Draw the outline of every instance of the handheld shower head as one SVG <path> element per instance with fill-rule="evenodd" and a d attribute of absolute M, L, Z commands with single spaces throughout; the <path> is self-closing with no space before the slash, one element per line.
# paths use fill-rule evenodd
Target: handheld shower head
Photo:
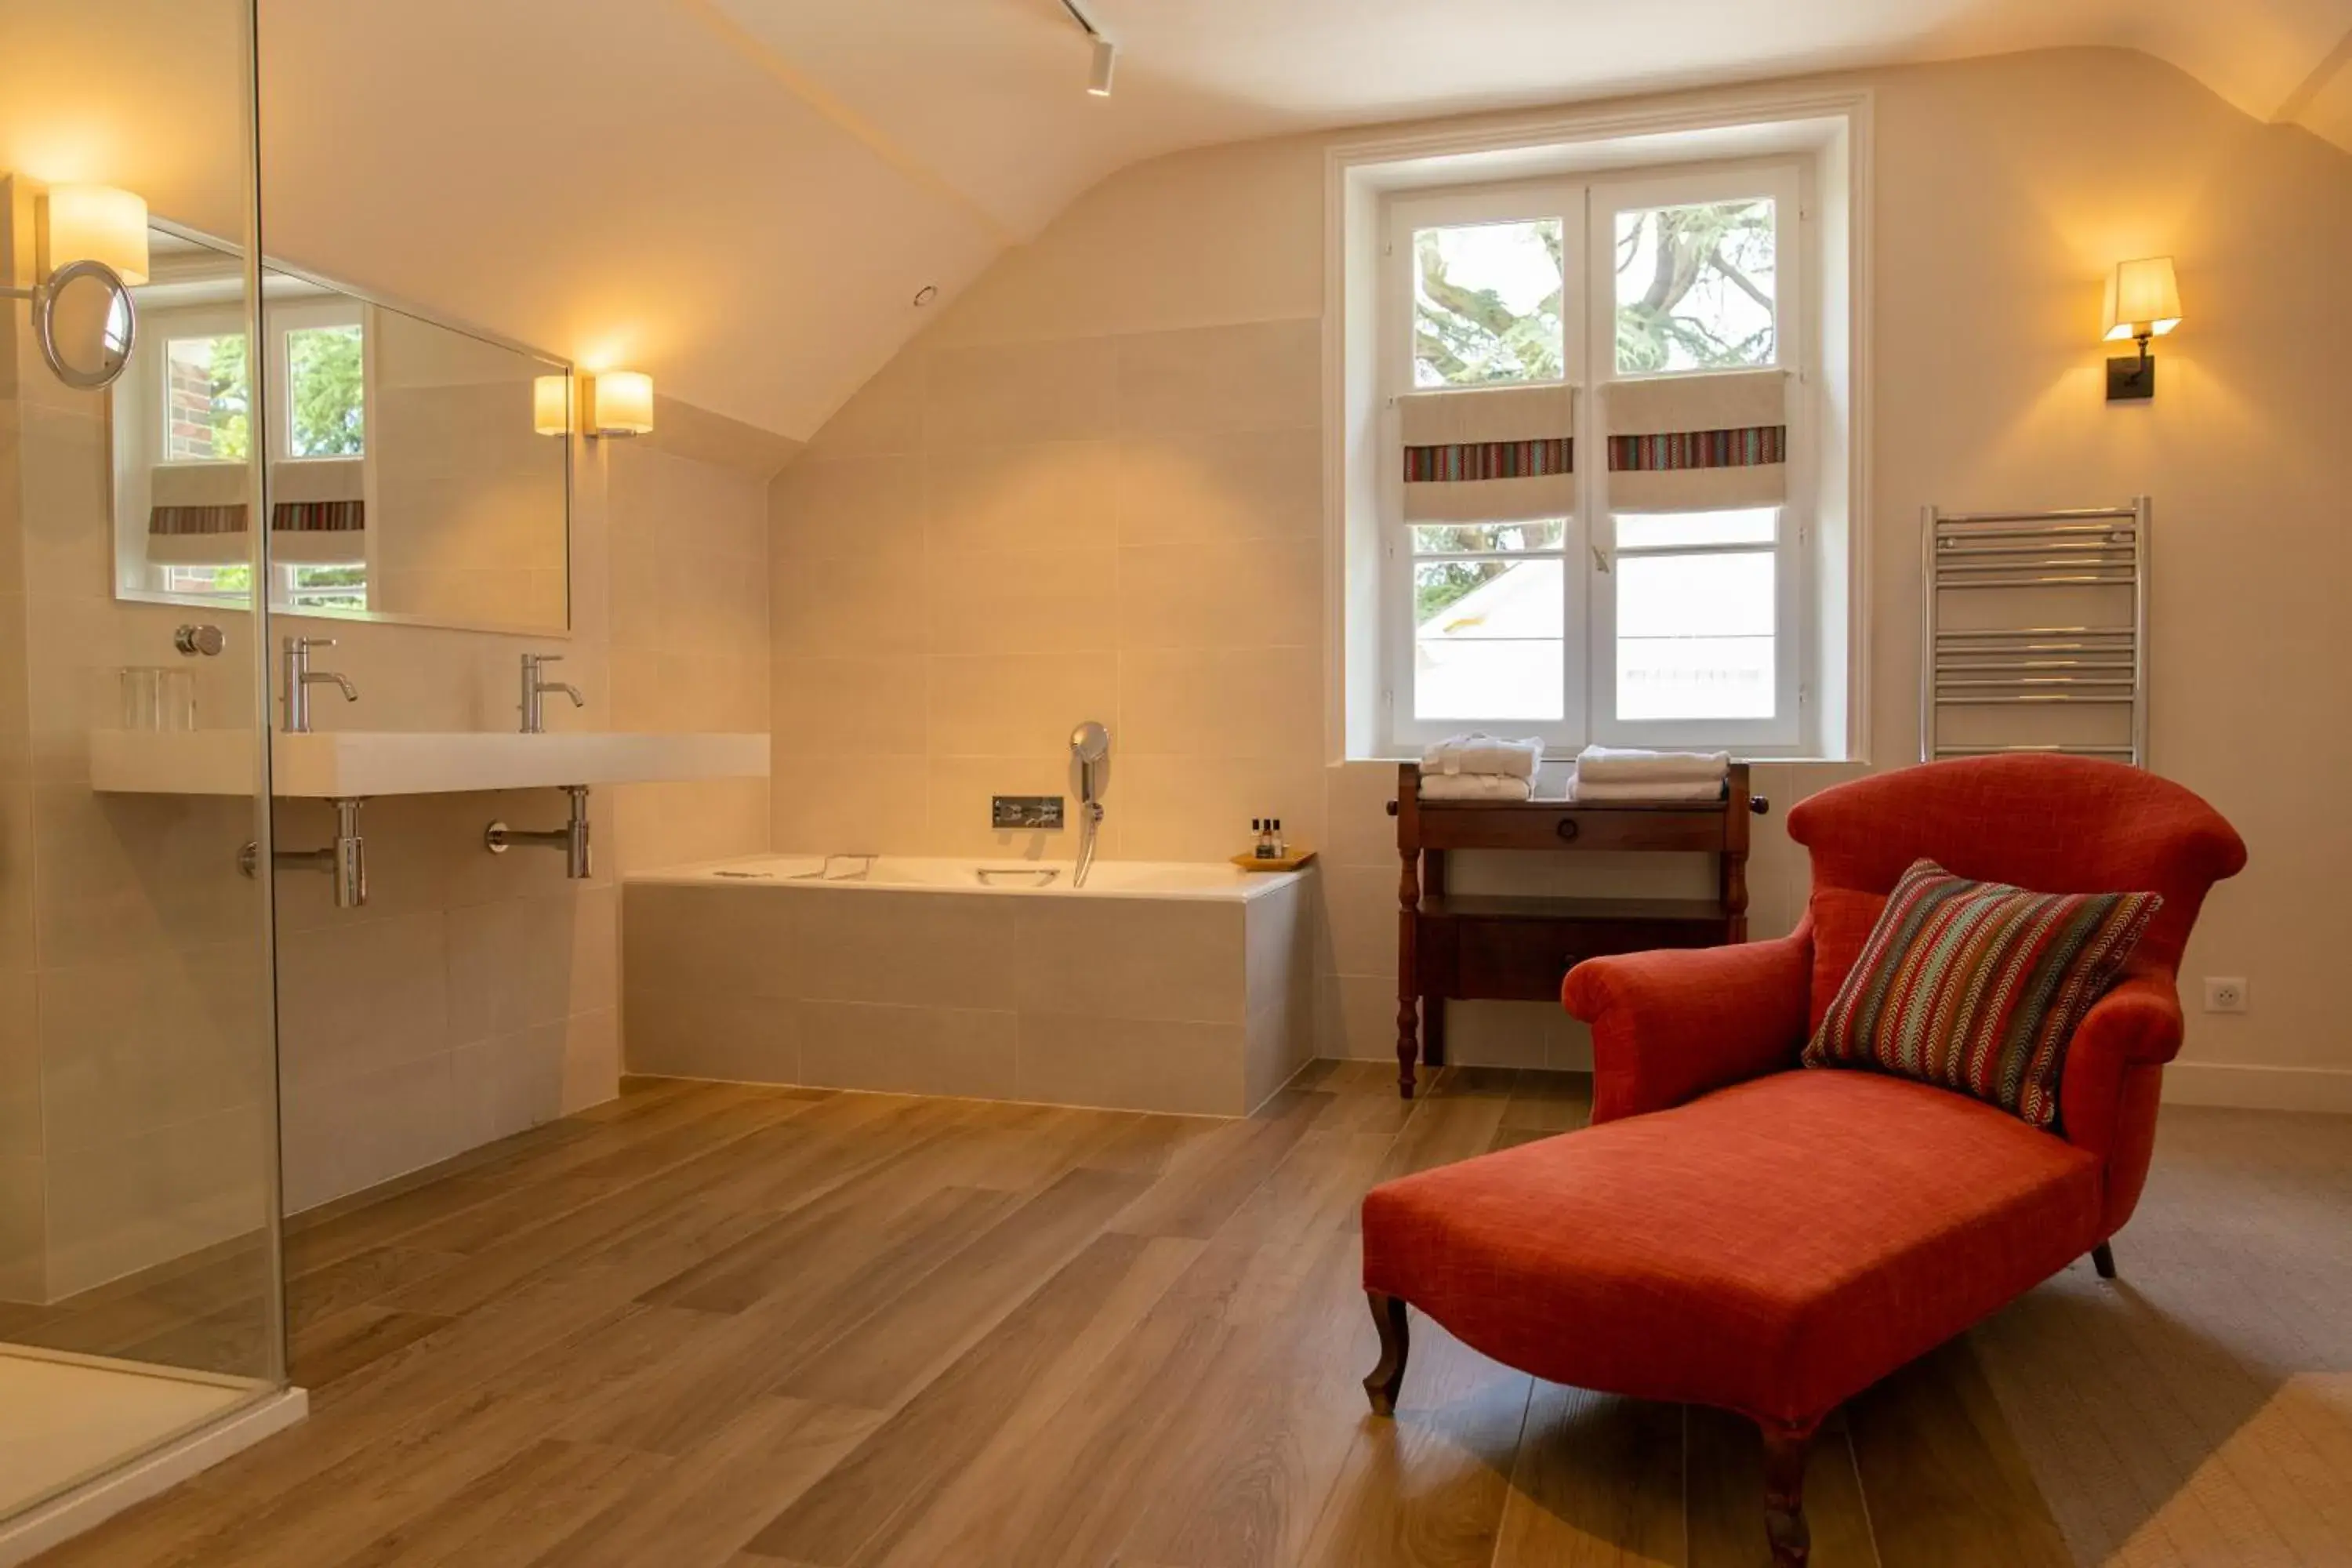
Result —
<path fill-rule="evenodd" d="M 1111 740 L 1108 728 L 1098 721 L 1087 721 L 1076 726 L 1071 733 L 1070 747 L 1073 757 L 1079 765 L 1080 792 L 1082 803 L 1090 805 L 1095 804 L 1100 792 L 1097 771 L 1108 753 Z"/>

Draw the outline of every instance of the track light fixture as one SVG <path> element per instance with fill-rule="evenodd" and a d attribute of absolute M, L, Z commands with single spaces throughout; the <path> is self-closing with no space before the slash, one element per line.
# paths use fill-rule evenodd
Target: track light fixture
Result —
<path fill-rule="evenodd" d="M 1118 55 L 1117 45 L 1105 37 L 1074 0 L 1063 0 L 1064 7 L 1089 38 L 1091 46 L 1091 60 L 1087 91 L 1093 96 L 1106 98 L 1111 96 Z"/>

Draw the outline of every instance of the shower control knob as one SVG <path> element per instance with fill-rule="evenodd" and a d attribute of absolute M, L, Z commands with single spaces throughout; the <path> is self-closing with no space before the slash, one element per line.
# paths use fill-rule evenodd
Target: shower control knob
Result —
<path fill-rule="evenodd" d="M 215 657 L 226 647 L 226 635 L 219 626 L 208 624 L 184 624 L 176 628 L 173 638 L 174 647 L 184 656 Z"/>

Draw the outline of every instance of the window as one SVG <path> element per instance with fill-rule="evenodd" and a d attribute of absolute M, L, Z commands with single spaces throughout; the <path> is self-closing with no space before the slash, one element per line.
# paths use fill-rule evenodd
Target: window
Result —
<path fill-rule="evenodd" d="M 1564 287 L 1563 224 L 1557 219 L 1416 228 L 1412 234 L 1414 384 L 1425 388 L 1559 379 L 1564 374 L 1562 310 Z"/>
<path fill-rule="evenodd" d="M 1772 199 L 1762 198 L 1617 211 L 1614 223 L 1615 370 L 1624 375 L 1772 365 L 1776 355 L 1777 211 Z"/>
<path fill-rule="evenodd" d="M 279 610 L 366 609 L 364 565 L 296 563 L 275 567 L 276 588 L 271 604 Z M 249 564 L 174 565 L 160 566 L 162 590 L 171 594 L 219 599 L 226 605 L 241 606 L 249 601 L 252 570 Z"/>
<path fill-rule="evenodd" d="M 356 324 L 290 329 L 285 333 L 289 413 L 288 456 L 294 458 L 356 457 L 364 454 L 363 341 L 362 326 Z"/>
<path fill-rule="evenodd" d="M 266 447 L 278 499 L 276 545 L 282 553 L 336 553 L 320 539 L 348 539 L 354 556 L 365 551 L 359 532 L 310 535 L 303 552 L 291 551 L 284 516 L 288 504 L 363 502 L 364 481 L 348 471 L 299 470 L 304 464 L 362 458 L 366 452 L 367 346 L 365 327 L 344 300 L 325 303 L 299 299 L 272 302 L 278 321 L 271 334 L 270 416 Z M 246 334 L 224 329 L 231 318 L 215 310 L 163 317 L 166 333 L 163 353 L 160 425 L 153 447 L 163 466 L 245 462 L 252 454 L 252 426 Z M 198 560 L 153 561 L 151 549 L 144 587 L 237 605 L 249 600 L 252 571 L 240 558 L 250 546 L 242 532 L 223 536 L 216 552 L 181 547 Z M 362 560 L 280 559 L 271 572 L 271 603 L 284 611 L 365 610 L 368 570 Z M 144 534 L 150 530 L 150 502 L 124 525 Z"/>
<path fill-rule="evenodd" d="M 1802 739 L 1804 638 L 1797 634 L 1808 570 L 1811 426 L 1805 385 L 1798 165 L 1757 163 L 1694 173 L 1634 173 L 1461 191 L 1397 193 L 1386 198 L 1380 327 L 1382 675 L 1376 722 L 1391 755 L 1469 726 L 1507 727 L 1572 749 L 1588 742 L 1795 750 Z"/>
<path fill-rule="evenodd" d="M 236 333 L 171 339 L 166 343 L 163 446 L 168 462 L 242 461 L 249 456 L 249 408 L 244 334 Z"/>

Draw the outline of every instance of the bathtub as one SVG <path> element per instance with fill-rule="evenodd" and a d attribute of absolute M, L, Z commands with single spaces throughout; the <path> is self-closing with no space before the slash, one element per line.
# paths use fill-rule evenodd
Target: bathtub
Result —
<path fill-rule="evenodd" d="M 1098 861 L 1091 868 L 1084 887 L 1076 886 L 1072 863 L 1008 859 L 960 859 L 845 855 L 767 857 L 726 861 L 646 875 L 639 880 L 674 886 L 701 882 L 811 884 L 850 890 L 918 889 L 1087 898 L 1199 899 L 1255 899 L 1295 884 L 1303 873 L 1250 872 L 1225 863 Z"/>
<path fill-rule="evenodd" d="M 625 1061 L 633 1073 L 1212 1115 L 1245 1115 L 1292 1077 L 1313 1053 L 1308 871 L 1258 874 L 1223 864 L 1098 861 L 1077 889 L 1069 862 L 775 854 L 629 876 L 622 888 Z"/>

